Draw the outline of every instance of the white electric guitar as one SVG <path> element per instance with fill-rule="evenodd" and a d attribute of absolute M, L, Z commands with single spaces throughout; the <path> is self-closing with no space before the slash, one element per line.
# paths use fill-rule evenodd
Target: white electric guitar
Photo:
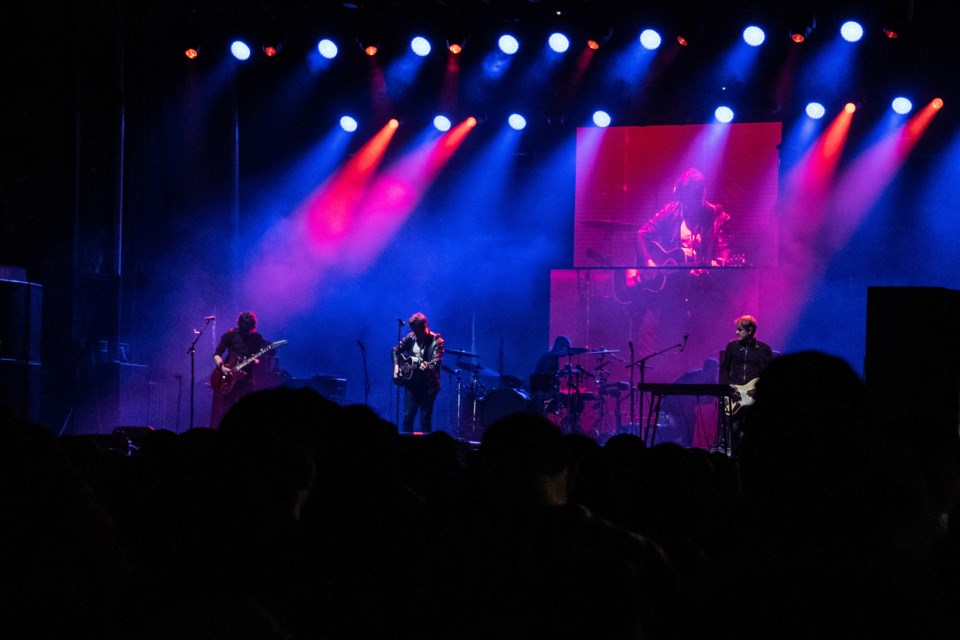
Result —
<path fill-rule="evenodd" d="M 726 405 L 725 409 L 728 415 L 735 415 L 741 408 L 754 404 L 755 400 L 755 388 L 759 378 L 754 378 L 742 385 L 729 385 L 733 388 L 734 392 L 730 400 Z"/>

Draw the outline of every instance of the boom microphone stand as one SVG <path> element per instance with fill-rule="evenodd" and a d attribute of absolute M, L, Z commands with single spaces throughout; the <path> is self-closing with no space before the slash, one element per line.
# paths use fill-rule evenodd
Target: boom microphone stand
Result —
<path fill-rule="evenodd" d="M 399 429 L 401 427 L 400 420 L 400 388 L 398 385 L 394 384 L 396 394 L 395 407 L 395 423 Z M 398 326 L 397 335 L 397 344 L 399 344 L 402 338 L 402 327 L 406 324 L 399 316 L 397 319 Z"/>
<path fill-rule="evenodd" d="M 365 394 L 364 404 L 369 406 L 369 397 L 371 386 L 367 365 L 366 354 L 366 349 L 362 342 L 358 338 L 357 343 L 360 349 L 364 374 L 364 390 Z"/>
<path fill-rule="evenodd" d="M 191 430 L 194 426 L 195 388 L 195 346 L 202 335 L 204 331 L 211 321 L 215 320 L 215 316 L 206 316 L 204 326 L 200 329 L 194 329 L 195 337 L 193 341 L 190 345 L 187 352 L 190 356 L 191 364 L 190 405 L 189 418 L 189 427 Z"/>
<path fill-rule="evenodd" d="M 626 366 L 631 368 L 639 364 L 640 371 L 640 382 L 638 387 L 644 385 L 645 381 L 645 372 L 648 360 L 674 349 L 679 349 L 678 353 L 684 350 L 689 335 L 685 333 L 681 342 L 646 356 L 630 363 Z M 645 442 L 650 438 L 651 434 L 650 423 L 650 419 L 648 417 L 646 428 L 642 430 L 642 436 Z M 643 411 L 643 392 L 640 390 L 639 401 L 639 418 L 642 429 Z M 652 441 L 646 444 L 651 445 Z"/>

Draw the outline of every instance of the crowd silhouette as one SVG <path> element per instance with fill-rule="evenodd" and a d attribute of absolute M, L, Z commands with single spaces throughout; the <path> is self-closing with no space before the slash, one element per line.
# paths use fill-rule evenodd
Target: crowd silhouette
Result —
<path fill-rule="evenodd" d="M 878 425 L 881 412 L 867 404 L 863 382 L 847 363 L 826 353 L 809 351 L 783 355 L 770 364 L 757 387 L 755 408 L 736 456 L 673 444 L 646 445 L 636 435 L 614 435 L 602 445 L 584 436 L 565 434 L 543 416 L 516 413 L 491 424 L 474 450 L 440 430 L 421 437 L 400 437 L 397 426 L 362 405 L 340 406 L 308 388 L 277 388 L 251 393 L 228 411 L 217 429 L 147 432 L 134 450 L 103 449 L 90 436 L 54 436 L 42 426 L 21 422 L 8 412 L 0 416 L 0 625 L 6 637 L 350 639 L 354 638 L 497 639 L 556 638 L 661 639 L 698 638 L 954 638 L 960 636 L 960 561 L 956 433 L 946 439 L 936 470 Z"/>

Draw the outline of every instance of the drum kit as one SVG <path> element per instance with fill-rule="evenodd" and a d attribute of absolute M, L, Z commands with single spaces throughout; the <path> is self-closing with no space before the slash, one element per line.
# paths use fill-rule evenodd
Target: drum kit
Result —
<path fill-rule="evenodd" d="M 446 349 L 445 354 L 456 355 L 457 359 L 453 369 L 443 364 L 442 369 L 453 375 L 456 381 L 457 397 L 456 413 L 461 437 L 468 440 L 478 440 L 487 427 L 500 418 L 513 413 L 530 411 L 530 397 L 523 388 L 522 380 L 514 376 L 503 375 L 470 359 L 479 358 L 478 354 L 462 350 Z M 491 390 L 481 381 L 482 377 L 497 377 L 501 386 Z"/>
<path fill-rule="evenodd" d="M 456 382 L 456 414 L 461 438 L 478 441 L 487 428 L 499 419 L 513 413 L 525 412 L 543 415 L 559 426 L 564 433 L 587 433 L 598 439 L 622 432 L 624 425 L 623 399 L 628 397 L 630 386 L 627 382 L 611 381 L 610 366 L 619 350 L 572 347 L 556 354 L 562 365 L 554 372 L 532 374 L 529 394 L 523 387 L 523 381 L 515 376 L 504 375 L 477 362 L 478 354 L 463 350 L 446 349 L 445 354 L 458 356 L 453 368 L 442 364 L 442 369 L 453 376 Z M 497 377 L 500 385 L 496 388 L 488 388 L 481 379 Z M 592 369 L 587 369 L 579 363 L 583 357 L 595 358 Z"/>
<path fill-rule="evenodd" d="M 543 412 L 566 433 L 584 433 L 585 423 L 588 428 L 587 432 L 597 439 L 623 432 L 623 400 L 630 388 L 629 383 L 620 381 L 611 382 L 609 367 L 612 359 L 622 360 L 616 354 L 619 350 L 602 348 L 594 350 L 572 346 L 559 354 L 561 358 L 566 357 L 567 361 L 553 374 L 540 374 L 537 397 L 538 401 L 543 403 Z M 593 369 L 586 369 L 580 364 L 574 364 L 573 357 L 595 358 Z M 612 410 L 607 400 L 614 400 Z"/>

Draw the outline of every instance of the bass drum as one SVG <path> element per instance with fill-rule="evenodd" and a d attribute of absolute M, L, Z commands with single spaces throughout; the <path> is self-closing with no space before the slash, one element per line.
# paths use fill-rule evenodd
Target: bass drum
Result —
<path fill-rule="evenodd" d="M 523 389 L 501 388 L 487 393 L 481 403 L 480 411 L 481 425 L 484 431 L 491 425 L 499 419 L 515 413 L 534 413 L 534 409 L 531 403 L 529 395 Z"/>

